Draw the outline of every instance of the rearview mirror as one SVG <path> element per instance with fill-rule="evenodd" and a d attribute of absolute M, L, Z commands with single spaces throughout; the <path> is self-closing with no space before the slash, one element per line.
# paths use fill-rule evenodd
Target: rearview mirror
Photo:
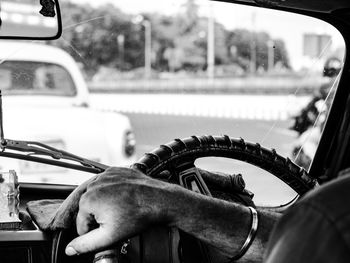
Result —
<path fill-rule="evenodd" d="M 62 27 L 61 18 L 58 0 L 7 0 L 5 1 L 1 1 L 0 10 L 0 17 L 1 21 L 0 30 L 0 39 L 20 39 L 43 40 L 50 40 L 59 38 L 62 32 Z"/>

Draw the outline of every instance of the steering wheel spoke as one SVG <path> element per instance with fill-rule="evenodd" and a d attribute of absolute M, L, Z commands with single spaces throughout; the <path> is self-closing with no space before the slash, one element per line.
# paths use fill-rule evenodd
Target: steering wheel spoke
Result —
<path fill-rule="evenodd" d="M 179 184 L 183 187 L 187 189 L 204 195 L 211 196 L 212 196 L 210 191 L 203 178 L 199 170 L 193 164 L 193 166 L 181 171 L 178 175 Z"/>

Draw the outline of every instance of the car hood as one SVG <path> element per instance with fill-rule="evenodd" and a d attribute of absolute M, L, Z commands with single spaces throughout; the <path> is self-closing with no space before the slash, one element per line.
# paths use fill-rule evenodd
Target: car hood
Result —
<path fill-rule="evenodd" d="M 20 140 L 37 141 L 48 144 L 59 148 L 63 147 L 66 151 L 102 162 L 109 159 L 104 149 L 106 142 L 104 134 L 105 126 L 105 121 L 102 115 L 99 111 L 91 109 L 75 107 L 46 107 L 22 105 L 21 107 L 12 105 L 5 103 L 3 109 L 3 122 L 5 138 Z M 125 117 L 118 114 L 114 114 L 115 121 L 124 122 Z M 102 156 L 97 160 L 96 156 Z"/>

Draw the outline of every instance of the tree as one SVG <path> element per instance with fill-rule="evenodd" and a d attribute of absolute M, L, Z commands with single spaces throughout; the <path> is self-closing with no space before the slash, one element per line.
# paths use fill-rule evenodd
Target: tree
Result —
<path fill-rule="evenodd" d="M 252 32 L 245 29 L 238 29 L 228 33 L 227 41 L 226 45 L 230 51 L 230 61 L 239 65 L 247 71 L 249 70 L 250 62 L 253 53 L 252 47 L 255 47 L 256 53 L 256 68 L 259 69 L 260 68 L 266 70 L 268 69 L 268 44 L 269 40 L 272 40 L 274 44 L 274 64 L 278 63 L 282 64 L 286 68 L 290 68 L 288 55 L 283 41 L 279 39 L 272 39 L 267 32 Z M 251 45 L 252 40 L 256 45 Z M 236 52 L 232 52 L 233 49 Z"/>
<path fill-rule="evenodd" d="M 207 67 L 207 42 L 208 18 L 199 16 L 198 12 L 199 8 L 195 1 L 189 0 L 183 5 L 180 13 L 173 17 L 168 17 L 166 26 L 159 27 L 157 21 L 152 21 L 155 25 L 155 32 L 158 28 L 158 32 L 164 32 L 162 34 L 167 36 L 167 41 L 163 41 L 162 45 L 163 57 L 163 64 L 167 61 L 168 67 L 171 71 L 182 69 L 185 69 L 194 71 L 203 70 Z M 222 64 L 228 62 L 227 58 L 226 41 L 226 31 L 223 25 L 215 22 L 215 60 L 216 64 Z"/>
<path fill-rule="evenodd" d="M 144 66 L 145 50 L 145 27 L 132 23 L 133 16 L 123 12 L 111 4 L 94 8 L 88 5 L 80 5 L 69 2 L 61 2 L 63 29 L 63 35 L 61 39 L 51 43 L 68 51 L 77 61 L 81 62 L 87 72 L 93 75 L 102 66 L 113 68 L 121 71 L 135 69 Z M 207 42 L 208 18 L 199 15 L 199 8 L 194 0 L 188 0 L 182 7 L 181 11 L 177 14 L 166 16 L 158 13 L 150 14 L 142 14 L 145 20 L 150 21 L 152 30 L 152 68 L 158 71 L 175 71 L 179 70 L 204 71 L 207 66 Z M 266 32 L 252 32 L 242 29 L 230 31 L 216 21 L 215 26 L 215 65 L 238 65 L 245 70 L 249 70 L 252 51 L 252 42 L 254 42 L 257 54 L 256 67 L 265 70 L 268 66 L 268 49 L 267 44 L 271 38 Z M 274 43 L 274 62 L 289 68 L 289 63 L 287 53 L 283 41 L 276 39 Z"/>
<path fill-rule="evenodd" d="M 143 52 L 144 39 L 140 28 L 131 22 L 131 16 L 123 13 L 113 5 L 108 5 L 97 8 L 93 8 L 87 5 L 84 6 L 71 3 L 63 2 L 61 5 L 62 12 L 63 34 L 61 39 L 52 43 L 69 52 L 75 59 L 83 64 L 86 70 L 93 73 L 96 72 L 101 65 L 118 68 L 122 70 L 129 69 L 144 65 Z M 123 45 L 128 48 L 121 48 L 118 44 L 118 36 L 123 35 Z"/>

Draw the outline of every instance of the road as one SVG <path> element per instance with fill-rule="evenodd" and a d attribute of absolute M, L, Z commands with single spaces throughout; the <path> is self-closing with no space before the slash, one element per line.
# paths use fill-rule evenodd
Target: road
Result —
<path fill-rule="evenodd" d="M 159 146 L 160 144 L 168 142 L 176 138 L 181 138 L 188 137 L 192 135 L 202 135 L 206 134 L 215 135 L 228 135 L 231 137 L 241 137 L 247 141 L 258 142 L 263 145 L 270 148 L 275 148 L 281 155 L 289 155 L 292 143 L 296 134 L 288 129 L 289 121 L 275 121 L 247 120 L 203 117 L 183 116 L 160 115 L 150 114 L 134 114 L 126 113 L 130 120 L 135 131 L 138 144 L 137 152 L 138 156 Z"/>
<path fill-rule="evenodd" d="M 294 114 L 311 99 L 307 96 L 281 95 L 250 95 L 196 94 L 185 94 L 181 92 L 177 94 L 96 94 L 91 95 L 92 106 L 101 109 L 109 111 L 116 111 L 126 113 L 135 113 L 165 115 L 209 117 L 251 120 L 287 120 L 289 116 Z"/>
<path fill-rule="evenodd" d="M 267 148 L 275 148 L 280 155 L 289 156 L 297 134 L 287 128 L 292 124 L 284 114 L 277 114 L 273 113 L 271 118 L 263 118 L 261 114 L 256 114 L 250 118 L 237 117 L 221 114 L 221 109 L 226 109 L 227 113 L 227 106 L 222 107 L 224 101 L 218 99 L 208 107 L 215 108 L 214 114 L 206 114 L 211 117 L 205 117 L 200 106 L 205 104 L 200 97 L 191 98 L 198 107 L 193 112 L 193 105 L 187 105 L 174 97 L 169 102 L 172 106 L 169 111 L 164 103 L 162 108 L 155 97 L 147 95 L 143 98 L 147 102 L 145 107 L 137 106 L 140 110 L 136 113 L 129 110 L 124 110 L 124 114 L 128 116 L 134 129 L 137 140 L 137 156 L 140 157 L 145 153 L 150 151 L 159 146 L 176 138 L 182 138 L 194 135 L 201 135 L 205 134 L 218 135 L 226 134 L 232 137 L 241 137 L 247 141 L 256 142 Z M 248 188 L 255 193 L 255 201 L 260 204 L 272 204 L 279 205 L 290 200 L 295 194 L 285 184 L 261 169 L 252 166 L 238 161 L 234 161 L 223 158 L 208 158 L 197 161 L 196 165 L 209 170 L 231 173 L 240 173 L 244 175 Z M 100 94 L 94 101 L 95 107 L 112 109 L 129 105 L 133 105 L 134 101 L 129 98 L 118 99 L 108 98 L 112 103 L 108 104 L 108 99 L 103 99 Z M 250 112 L 258 112 L 258 109 L 265 106 L 255 102 L 253 109 L 249 107 Z M 248 98 L 246 102 L 240 101 L 241 109 L 239 109 L 244 115 L 244 108 L 247 102 L 251 102 L 252 98 Z M 268 108 L 273 109 L 273 102 L 266 102 L 266 100 L 261 100 L 266 103 Z M 274 105 L 281 108 L 283 103 L 279 99 L 279 104 Z M 103 100 L 105 104 L 99 104 L 99 100 Z M 154 110 L 143 110 L 147 107 Z M 294 102 L 293 107 L 297 107 Z M 180 107 L 177 102 L 182 105 Z"/>

